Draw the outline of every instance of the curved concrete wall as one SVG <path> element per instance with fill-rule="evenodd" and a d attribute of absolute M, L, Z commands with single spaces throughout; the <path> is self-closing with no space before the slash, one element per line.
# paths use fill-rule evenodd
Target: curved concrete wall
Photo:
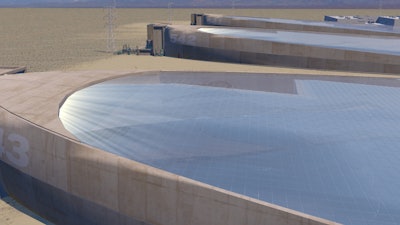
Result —
<path fill-rule="evenodd" d="M 249 19 L 242 17 L 229 17 L 221 15 L 209 14 L 202 15 L 204 21 L 201 25 L 222 26 L 239 27 L 254 28 L 269 29 L 292 30 L 301 31 L 324 32 L 332 33 L 353 34 L 370 35 L 387 36 L 400 37 L 400 33 L 399 32 L 380 30 L 382 31 L 368 30 L 368 27 L 364 26 L 359 29 L 355 26 L 346 28 L 324 25 L 324 22 L 319 22 L 307 23 L 307 21 L 303 23 L 298 23 L 294 20 L 292 24 L 287 20 L 288 22 L 271 21 L 260 19 L 255 18 Z M 315 23 L 320 23 L 319 25 L 315 25 Z"/>
<path fill-rule="evenodd" d="M 224 35 L 219 35 L 208 33 L 198 31 L 199 26 L 167 26 L 165 33 L 165 55 L 169 56 L 196 59 L 215 61 L 222 61 L 244 63 L 283 66 L 319 69 L 372 72 L 381 73 L 400 73 L 400 56 L 349 50 L 343 49 L 327 48 L 316 46 L 310 46 L 299 44 L 293 44 L 262 40 L 243 38 L 237 38 Z"/>
<path fill-rule="evenodd" d="M 0 108 L 0 138 L 2 148 L 0 154 L 1 176 L 10 195 L 41 215 L 59 224 L 133 224 L 174 225 L 203 224 L 211 225 L 232 224 L 245 224 L 250 225 L 269 224 L 318 225 L 335 223 L 290 210 L 233 193 L 147 166 L 80 143 L 66 133 L 57 117 L 57 112 L 52 112 L 45 118 L 31 117 L 33 107 L 21 107 L 10 110 L 19 92 L 29 95 L 40 92 L 41 96 L 29 104 L 48 106 L 53 111 L 68 93 L 102 79 L 109 79 L 123 74 L 93 74 L 88 76 L 87 72 L 64 74 L 52 73 L 31 75 L 27 74 L 8 80 L 1 80 L 8 88 L 9 92 L 5 91 L 5 95 L 14 100 L 5 100 L 0 97 L 2 104 Z M 37 90 L 38 86 L 43 86 L 42 90 Z M 49 83 L 53 84 L 50 88 Z"/>

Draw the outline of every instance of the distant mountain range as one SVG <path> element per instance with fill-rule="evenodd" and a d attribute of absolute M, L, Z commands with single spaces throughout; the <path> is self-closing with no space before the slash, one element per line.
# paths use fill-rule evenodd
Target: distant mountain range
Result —
<path fill-rule="evenodd" d="M 117 7 L 156 7 L 163 8 L 169 5 L 175 8 L 195 7 L 199 7 L 203 8 L 207 7 L 214 8 L 230 8 L 234 7 L 239 8 L 322 8 L 400 8 L 400 0 L 333 0 L 284 0 L 280 1 L 272 0 L 117 0 Z M 0 7 L 103 7 L 111 4 L 114 0 L 1 0 Z"/>

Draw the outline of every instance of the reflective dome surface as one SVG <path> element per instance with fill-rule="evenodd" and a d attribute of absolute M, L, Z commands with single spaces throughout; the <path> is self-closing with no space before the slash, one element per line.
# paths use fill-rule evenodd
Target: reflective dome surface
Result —
<path fill-rule="evenodd" d="M 163 73 L 134 75 L 104 82 L 83 89 L 71 95 L 60 108 L 60 118 L 67 129 L 83 142 L 112 153 L 183 176 L 254 198 L 348 225 L 391 225 L 400 224 L 400 91 L 398 79 L 258 74 L 196 73 Z"/>
<path fill-rule="evenodd" d="M 400 55 L 400 49 L 396 46 L 400 46 L 400 39 L 396 38 L 365 36 L 364 36 L 323 33 L 296 31 L 291 31 L 273 30 L 241 28 L 221 27 L 203 27 L 198 29 L 201 32 L 237 38 L 242 38 L 275 42 L 293 44 L 297 44 L 311 46 L 316 46 L 326 48 L 348 50 L 393 55 L 397 56 Z"/>

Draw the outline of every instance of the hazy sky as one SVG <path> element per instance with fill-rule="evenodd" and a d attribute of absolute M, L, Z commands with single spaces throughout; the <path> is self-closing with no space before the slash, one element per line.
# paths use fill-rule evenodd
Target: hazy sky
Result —
<path fill-rule="evenodd" d="M 81 2 L 107 2 L 107 1 L 111 2 L 114 0 L 0 0 L 0 2 L 7 3 L 17 3 L 15 4 L 22 3 L 62 3 Z M 339 0 L 323 0 L 318 2 L 327 2 L 325 3 L 334 2 L 379 2 L 379 0 L 362 0 L 364 1 L 356 0 L 347 0 L 343 1 Z M 182 0 L 176 0 L 179 2 L 188 2 L 188 3 L 196 1 L 201 2 L 205 2 L 214 1 L 212 0 Z M 147 0 L 147 2 L 158 2 L 156 1 L 165 2 L 170 1 L 174 2 L 174 0 L 156 0 L 158 1 L 152 0 Z M 118 1 L 125 2 L 136 2 L 139 0 L 116 0 L 118 3 Z M 298 0 L 283 0 L 279 2 L 288 2 L 286 3 L 294 2 L 298 2 Z M 240 2 L 244 3 L 248 0 L 236 0 L 236 2 Z M 390 0 L 380 0 L 383 2 L 390 2 Z M 261 2 L 265 2 L 266 1 L 260 0 L 257 1 Z M 228 0 L 231 1 L 233 0 Z"/>
<path fill-rule="evenodd" d="M 177 5 L 186 5 L 190 4 L 203 5 L 219 5 L 223 4 L 230 5 L 233 1 L 237 2 L 237 6 L 244 5 L 275 5 L 285 5 L 289 6 L 294 4 L 295 5 L 313 6 L 314 5 L 327 5 L 340 7 L 346 5 L 354 5 L 362 7 L 367 5 L 372 6 L 378 5 L 381 1 L 383 6 L 387 5 L 389 7 L 394 5 L 400 5 L 400 0 L 283 0 L 279 1 L 271 0 L 116 0 L 118 5 L 133 5 L 137 3 L 143 5 L 156 6 L 164 3 L 173 2 Z M 67 6 L 73 3 L 84 6 L 86 3 L 90 5 L 103 5 L 106 3 L 112 3 L 114 0 L 0 0 L 0 5 L 19 6 L 30 6 L 50 4 L 53 5 Z"/>

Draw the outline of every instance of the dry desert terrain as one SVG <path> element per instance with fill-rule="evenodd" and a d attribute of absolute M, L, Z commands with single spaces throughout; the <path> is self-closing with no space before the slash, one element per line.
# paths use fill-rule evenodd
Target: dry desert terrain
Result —
<path fill-rule="evenodd" d="M 107 52 L 107 10 L 101 8 L 79 9 L 59 9 L 23 8 L 19 9 L 5 8 L 0 8 L 0 66 L 26 66 L 29 72 L 56 70 L 64 70 L 74 68 L 78 64 L 109 58 L 114 56 Z M 115 12 L 114 30 L 116 50 L 121 49 L 125 43 L 133 47 L 145 45 L 146 37 L 146 25 L 150 23 L 157 23 L 190 24 L 190 13 L 212 13 L 216 14 L 297 19 L 322 21 L 324 15 L 397 15 L 399 10 L 357 10 L 349 9 L 345 10 L 331 9 L 203 9 L 181 9 L 175 8 L 169 9 L 165 8 L 155 9 L 139 9 L 131 8 L 127 9 L 117 8 Z M 135 56 L 130 57 L 135 61 Z"/>

